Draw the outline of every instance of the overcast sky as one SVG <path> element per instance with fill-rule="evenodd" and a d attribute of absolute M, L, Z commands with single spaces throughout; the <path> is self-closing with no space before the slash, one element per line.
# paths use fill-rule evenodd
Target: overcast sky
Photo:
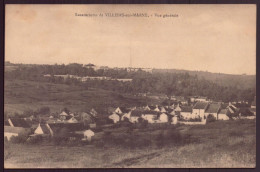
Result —
<path fill-rule="evenodd" d="M 168 68 L 194 70 L 235 74 L 255 74 L 256 68 L 256 5 L 6 5 L 5 60 L 15 63 L 40 64 L 69 63 L 91 63 L 113 67 L 130 67 L 130 58 L 132 58 L 132 67 Z M 119 17 L 89 17 L 75 16 L 75 13 L 94 13 L 98 14 L 107 12 L 114 13 L 148 13 L 149 17 L 131 17 L 127 18 Z M 159 18 L 154 16 L 155 13 L 162 14 L 178 14 L 178 17 L 164 18 Z"/>

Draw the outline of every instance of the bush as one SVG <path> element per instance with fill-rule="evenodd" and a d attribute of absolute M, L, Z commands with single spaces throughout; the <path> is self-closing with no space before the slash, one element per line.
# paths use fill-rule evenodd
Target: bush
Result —
<path fill-rule="evenodd" d="M 158 134 L 155 138 L 155 143 L 158 148 L 162 148 L 163 147 L 165 143 L 164 142 L 165 138 L 163 133 Z"/>
<path fill-rule="evenodd" d="M 241 131 L 233 130 L 229 132 L 229 136 L 234 137 L 244 137 L 244 135 Z"/>
<path fill-rule="evenodd" d="M 186 139 L 175 129 L 173 130 L 169 130 L 167 131 L 165 136 L 164 137 L 168 138 L 166 141 L 167 144 L 175 144 L 179 145 L 177 144 L 182 144 L 184 143 L 184 139 Z"/>
<path fill-rule="evenodd" d="M 42 107 L 40 108 L 34 113 L 42 115 L 46 115 L 50 113 L 50 108 L 48 107 Z"/>
<path fill-rule="evenodd" d="M 102 140 L 98 140 L 94 142 L 95 146 L 101 148 L 105 146 L 105 142 Z"/>
<path fill-rule="evenodd" d="M 143 129 L 147 128 L 148 124 L 148 121 L 143 119 L 144 118 L 139 118 L 138 122 L 139 120 L 139 122 L 134 125 L 135 127 L 136 128 Z"/>
<path fill-rule="evenodd" d="M 26 135 L 21 134 L 17 136 L 13 136 L 10 138 L 10 142 L 16 144 L 21 144 L 25 143 L 28 138 L 28 136 Z"/>
<path fill-rule="evenodd" d="M 206 122 L 215 122 L 216 120 L 216 118 L 211 114 L 208 115 L 206 120 L 208 121 Z"/>
<path fill-rule="evenodd" d="M 135 146 L 140 148 L 141 147 L 151 146 L 152 145 L 152 141 L 151 140 L 146 138 L 141 138 L 143 139 L 136 139 L 135 142 L 134 146 L 135 144 Z"/>
<path fill-rule="evenodd" d="M 65 142 L 66 141 L 62 142 L 65 144 L 63 145 L 72 146 L 79 146 L 83 145 L 83 142 L 79 139 L 71 140 L 70 138 L 69 140 Z"/>
<path fill-rule="evenodd" d="M 37 135 L 33 137 L 30 137 L 27 141 L 27 143 L 31 144 L 35 144 L 41 142 L 42 140 L 42 136 L 41 135 Z"/>
<path fill-rule="evenodd" d="M 51 139 L 53 144 L 56 145 L 63 145 L 65 142 L 65 145 L 68 140 L 68 138 L 56 136 L 53 136 L 55 137 L 51 137 L 53 138 Z"/>
<path fill-rule="evenodd" d="M 155 145 L 160 148 L 165 146 L 174 145 L 182 145 L 188 143 L 190 143 L 187 137 L 181 134 L 178 130 L 173 127 L 172 128 L 165 130 L 164 130 L 160 133 L 156 135 L 154 141 L 155 139 Z"/>

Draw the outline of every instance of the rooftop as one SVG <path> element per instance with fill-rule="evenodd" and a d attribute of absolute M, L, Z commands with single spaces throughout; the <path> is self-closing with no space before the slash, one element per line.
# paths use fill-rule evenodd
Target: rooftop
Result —
<path fill-rule="evenodd" d="M 140 117 L 143 113 L 145 111 L 138 110 L 135 110 L 131 111 L 131 116 L 135 116 Z"/>
<path fill-rule="evenodd" d="M 192 107 L 188 106 L 183 106 L 182 109 L 181 113 L 182 112 L 192 112 Z"/>
<path fill-rule="evenodd" d="M 219 109 L 220 111 L 221 105 L 220 103 L 212 103 L 210 104 L 209 105 L 205 112 L 208 113 L 218 113 Z"/>
<path fill-rule="evenodd" d="M 221 109 L 219 113 L 220 114 L 227 114 L 228 110 L 226 109 Z"/>
<path fill-rule="evenodd" d="M 208 104 L 207 102 L 198 102 L 194 105 L 193 109 L 207 109 L 205 108 L 209 105 Z"/>
<path fill-rule="evenodd" d="M 119 108 L 122 112 L 123 113 L 128 113 L 130 110 L 125 107 L 119 107 Z"/>
<path fill-rule="evenodd" d="M 30 125 L 22 118 L 10 118 L 10 120 L 14 127 L 17 127 L 30 128 Z"/>

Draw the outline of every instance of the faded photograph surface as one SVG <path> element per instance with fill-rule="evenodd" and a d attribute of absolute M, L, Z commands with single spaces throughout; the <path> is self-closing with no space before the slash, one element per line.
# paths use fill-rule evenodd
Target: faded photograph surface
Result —
<path fill-rule="evenodd" d="M 11 5 L 6 5 L 5 26 L 4 144 L 4 168 L 255 168 L 256 162 L 256 5 L 81 5 Z"/>

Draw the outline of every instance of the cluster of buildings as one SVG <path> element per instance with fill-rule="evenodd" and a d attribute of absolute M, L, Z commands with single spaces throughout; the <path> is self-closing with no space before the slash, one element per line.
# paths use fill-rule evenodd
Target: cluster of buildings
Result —
<path fill-rule="evenodd" d="M 93 108 L 88 112 L 74 113 L 63 111 L 57 115 L 53 114 L 46 116 L 40 117 L 40 120 L 34 121 L 33 117 L 25 118 L 10 118 L 4 122 L 4 135 L 9 141 L 12 136 L 17 136 L 22 133 L 30 132 L 30 138 L 39 135 L 52 137 L 62 128 L 67 128 L 71 134 L 67 136 L 75 140 L 75 135 L 79 137 L 83 140 L 90 140 L 95 135 L 95 131 L 99 119 L 105 119 L 106 123 L 100 124 L 97 126 L 102 128 L 110 122 L 115 124 L 120 122 L 141 123 L 145 121 L 151 124 L 158 123 L 179 124 L 205 124 L 210 116 L 216 120 L 243 119 L 255 119 L 256 115 L 256 104 L 255 100 L 252 102 L 251 107 L 246 107 L 239 103 L 234 103 L 210 102 L 205 99 L 199 98 L 191 105 L 185 103 L 187 102 L 176 102 L 166 106 L 158 105 L 149 105 L 141 107 L 134 107 L 128 108 L 124 107 L 110 108 L 107 116 L 105 115 L 99 115 L 97 111 Z"/>
<path fill-rule="evenodd" d="M 82 137 L 83 140 L 90 140 L 93 135 L 94 137 L 94 131 L 96 127 L 97 112 L 93 108 L 88 112 L 83 112 L 76 114 L 63 111 L 57 115 L 52 114 L 47 116 L 42 116 L 39 120 L 35 120 L 33 116 L 26 118 L 10 118 L 4 122 L 4 135 L 9 141 L 12 136 L 17 136 L 24 133 L 30 133 L 30 138 L 39 135 L 44 136 L 48 136 L 53 137 L 60 130 L 65 128 L 69 130 L 70 135 L 69 133 L 68 137 L 73 138 L 78 137 Z"/>
<path fill-rule="evenodd" d="M 59 77 L 65 79 L 73 78 L 78 80 L 82 82 L 85 82 L 89 80 L 114 80 L 122 82 L 131 82 L 132 80 L 133 79 L 124 78 L 120 79 L 114 78 L 103 76 L 86 76 L 82 77 L 74 75 L 70 75 L 68 74 L 66 75 L 53 75 L 53 77 Z M 46 77 L 51 77 L 51 75 L 49 74 L 46 74 L 42 76 Z"/>
<path fill-rule="evenodd" d="M 127 120 L 132 123 L 136 123 L 140 121 L 145 120 L 149 123 L 169 123 L 174 124 L 187 122 L 187 124 L 192 121 L 197 121 L 198 123 L 203 122 L 204 125 L 209 115 L 216 120 L 224 120 L 244 118 L 251 119 L 255 118 L 256 113 L 255 100 L 250 107 L 245 107 L 239 104 L 216 102 L 209 101 L 205 98 L 199 98 L 195 99 L 195 103 L 192 105 L 188 105 L 188 102 L 184 101 L 181 103 L 174 103 L 169 106 L 157 106 L 159 105 L 151 106 L 129 108 L 121 107 L 116 108 L 114 112 L 110 116 L 109 114 L 109 119 L 113 120 L 114 123 L 118 123 L 118 122 Z M 195 122 L 191 124 L 196 124 Z"/>

